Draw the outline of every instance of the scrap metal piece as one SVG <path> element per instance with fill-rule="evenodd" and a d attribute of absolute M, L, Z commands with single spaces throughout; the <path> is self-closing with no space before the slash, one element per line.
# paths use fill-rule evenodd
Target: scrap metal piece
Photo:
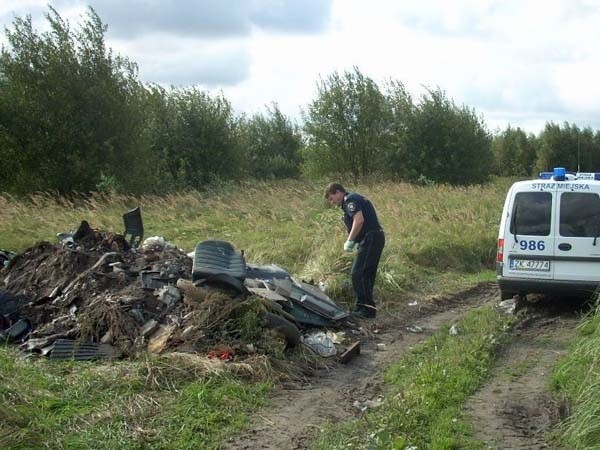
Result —
<path fill-rule="evenodd" d="M 38 352 L 42 353 L 42 349 L 50 346 L 57 339 L 56 335 L 53 335 L 40 338 L 32 338 L 28 339 L 25 343 L 20 346 L 27 351 L 32 352 Z"/>
<path fill-rule="evenodd" d="M 104 358 L 109 359 L 117 357 L 117 352 L 115 348 L 108 344 L 103 344 L 85 343 L 68 339 L 57 339 L 53 344 L 47 356 L 52 359 L 72 359 L 80 361 L 98 359 Z"/>

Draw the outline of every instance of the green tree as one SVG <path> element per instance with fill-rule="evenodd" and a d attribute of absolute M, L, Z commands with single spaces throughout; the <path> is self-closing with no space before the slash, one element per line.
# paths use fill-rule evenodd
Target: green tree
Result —
<path fill-rule="evenodd" d="M 140 162 L 145 156 L 138 140 L 143 121 L 140 115 L 139 95 L 141 87 L 135 65 L 107 50 L 104 38 L 106 27 L 92 8 L 88 10 L 87 17 L 76 32 L 52 9 L 46 16 L 51 30 L 38 35 L 32 27 L 31 17 L 14 19 L 12 31 L 7 29 L 8 47 L 3 47 L 0 57 L 0 153 L 3 163 L 2 175 L 4 189 L 16 192 L 25 192 L 37 190 L 55 190 L 62 192 L 93 190 L 103 177 L 115 177 L 125 188 L 134 187 L 141 177 L 135 172 L 144 170 Z"/>
<path fill-rule="evenodd" d="M 267 108 L 268 116 L 261 114 L 256 114 L 247 120 L 241 120 L 240 129 L 241 139 L 240 143 L 247 174 L 258 179 L 275 178 L 286 178 L 295 177 L 300 174 L 302 139 L 298 126 L 294 123 L 281 112 L 277 104 L 273 104 L 270 108 Z"/>
<path fill-rule="evenodd" d="M 415 107 L 413 103 L 412 98 L 401 82 L 390 79 L 386 86 L 386 100 L 388 104 L 391 119 L 389 133 L 388 147 L 386 153 L 385 171 L 396 179 L 401 179 L 412 180 L 417 179 L 419 174 L 418 167 L 418 162 L 415 158 L 416 154 L 412 152 L 408 144 L 408 134 L 412 125 L 412 121 L 415 115 Z"/>
<path fill-rule="evenodd" d="M 550 171 L 555 167 L 564 167 L 568 170 L 573 171 L 579 170 L 584 171 L 596 171 L 600 162 L 600 149 L 597 137 L 590 128 L 581 129 L 566 122 L 562 126 L 551 122 L 547 123 L 539 138 L 540 142 L 539 155 L 536 164 L 538 171 Z"/>
<path fill-rule="evenodd" d="M 407 132 L 407 145 L 411 155 L 407 162 L 409 173 L 419 173 L 421 179 L 454 184 L 465 184 L 480 183 L 486 181 L 492 170 L 493 160 L 491 149 L 491 138 L 483 122 L 472 109 L 465 106 L 459 107 L 446 97 L 445 92 L 438 90 L 430 91 L 422 97 L 421 101 L 415 108 Z"/>
<path fill-rule="evenodd" d="M 186 88 L 168 92 L 163 120 L 168 137 L 160 141 L 160 150 L 166 161 L 167 170 L 176 183 L 176 187 L 199 188 L 216 181 L 239 178 L 241 174 L 241 161 L 238 140 L 237 123 L 230 103 L 221 95 L 212 97 L 207 93 L 196 88 Z"/>
<path fill-rule="evenodd" d="M 494 156 L 496 169 L 495 174 L 502 176 L 529 176 L 533 175 L 535 165 L 537 157 L 537 143 L 534 134 L 527 134 L 521 129 L 508 126 L 504 131 L 494 136 L 492 140 L 492 149 Z"/>
<path fill-rule="evenodd" d="M 381 171 L 383 167 L 390 137 L 390 112 L 386 99 L 373 80 L 365 76 L 355 67 L 353 71 L 342 74 L 335 72 L 326 79 L 319 82 L 317 98 L 309 105 L 304 127 L 307 134 L 308 144 L 305 153 L 305 170 L 311 174 L 339 173 L 352 175 L 356 179 Z"/>

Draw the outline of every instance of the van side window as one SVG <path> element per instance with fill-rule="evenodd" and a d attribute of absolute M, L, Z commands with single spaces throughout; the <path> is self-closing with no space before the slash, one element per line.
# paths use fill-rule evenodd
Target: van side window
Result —
<path fill-rule="evenodd" d="M 545 236 L 550 235 L 551 225 L 552 193 L 548 192 L 522 192 L 516 194 L 513 207 L 512 216 L 510 223 L 510 232 L 514 234 L 522 235 Z"/>
<path fill-rule="evenodd" d="M 594 237 L 599 236 L 600 226 L 600 198 L 597 194 L 591 193 L 576 193 L 568 192 L 562 194 L 560 200 L 560 222 L 559 231 L 561 236 L 570 237 Z"/>

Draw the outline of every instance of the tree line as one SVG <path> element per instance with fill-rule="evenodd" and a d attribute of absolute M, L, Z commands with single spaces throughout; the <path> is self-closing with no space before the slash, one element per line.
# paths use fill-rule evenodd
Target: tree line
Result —
<path fill-rule="evenodd" d="M 492 134 L 473 108 L 455 104 L 441 89 L 432 89 L 415 101 L 399 81 L 390 80 L 382 87 L 356 69 L 332 74 L 317 81 L 317 96 L 307 105 L 300 124 L 283 114 L 276 103 L 253 115 L 237 115 L 224 95 L 212 95 L 197 88 L 167 88 L 139 81 L 137 65 L 124 56 L 115 55 L 105 42 L 107 27 L 91 7 L 75 30 L 51 6 L 46 16 L 50 30 L 39 34 L 32 26 L 31 17 L 15 18 L 11 28 L 5 28 L 7 43 L 0 52 L 0 179 L 3 192 L 19 194 L 37 191 L 55 191 L 60 193 L 118 190 L 134 193 L 159 192 L 202 188 L 213 183 L 232 180 L 332 176 L 337 179 L 377 177 L 414 182 L 464 184 L 483 183 L 492 175 L 526 175 L 558 165 L 594 170 L 600 158 L 600 135 L 587 128 L 582 130 L 573 125 L 548 124 L 538 137 L 515 128 Z"/>

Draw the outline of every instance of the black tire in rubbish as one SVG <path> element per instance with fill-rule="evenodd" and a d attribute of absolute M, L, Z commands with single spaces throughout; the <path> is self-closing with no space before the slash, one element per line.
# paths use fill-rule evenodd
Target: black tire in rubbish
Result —
<path fill-rule="evenodd" d="M 279 315 L 265 311 L 261 316 L 264 326 L 274 330 L 283 336 L 286 342 L 286 348 L 290 348 L 294 347 L 300 343 L 301 334 L 297 326 L 288 320 Z"/>

